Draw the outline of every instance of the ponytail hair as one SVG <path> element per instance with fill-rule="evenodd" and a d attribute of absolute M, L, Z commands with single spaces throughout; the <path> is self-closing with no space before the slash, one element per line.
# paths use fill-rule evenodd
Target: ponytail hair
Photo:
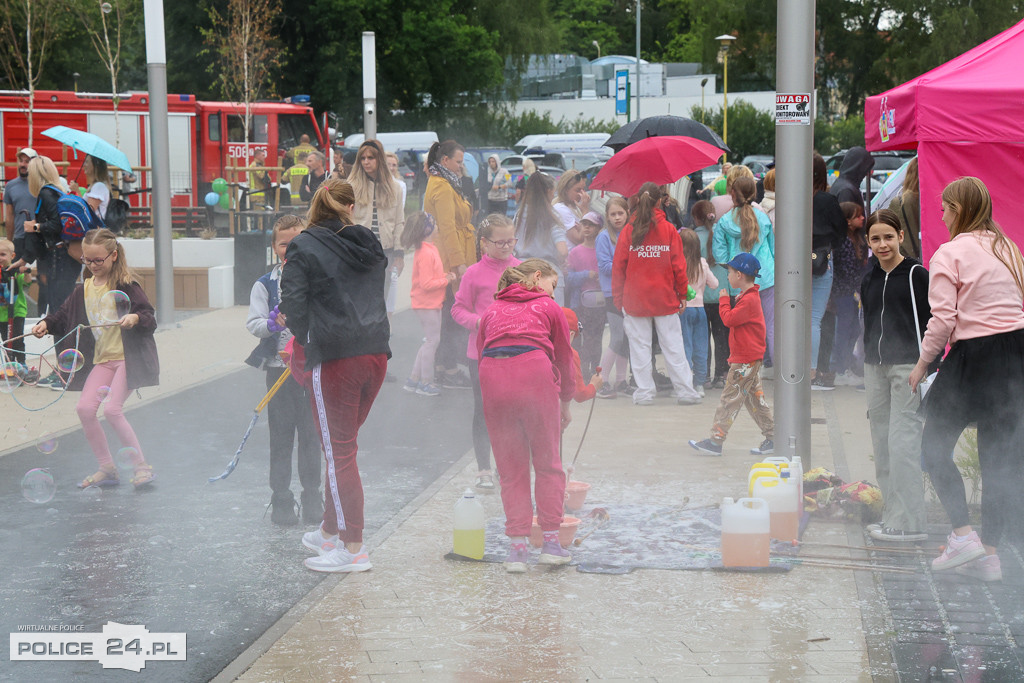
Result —
<path fill-rule="evenodd" d="M 712 202 L 708 200 L 700 200 L 693 205 L 691 209 L 691 216 L 695 227 L 703 226 L 708 230 L 707 244 L 712 245 L 714 237 L 714 226 L 717 218 L 715 212 L 714 207 Z M 707 255 L 706 259 L 710 267 L 716 265 L 712 249 L 709 247 L 707 250 Z"/>
<path fill-rule="evenodd" d="M 465 148 L 453 139 L 449 139 L 442 142 L 434 142 L 431 146 L 428 153 L 426 162 L 429 169 L 434 163 L 439 163 L 442 157 L 452 157 L 458 151 L 464 151 Z"/>
<path fill-rule="evenodd" d="M 436 222 L 434 217 L 429 213 L 422 211 L 418 211 L 413 214 L 406 220 L 404 229 L 401 238 L 401 244 L 406 249 L 410 248 L 419 249 L 425 240 L 436 228 Z"/>
<path fill-rule="evenodd" d="M 99 246 L 106 249 L 107 253 L 116 252 L 116 256 L 111 265 L 109 280 L 112 289 L 119 289 L 138 280 L 127 264 L 124 248 L 110 229 L 102 228 L 87 231 L 83 240 L 83 245 Z M 91 277 L 91 273 L 86 269 L 87 275 Z"/>
<path fill-rule="evenodd" d="M 665 195 L 664 188 L 652 182 L 646 182 L 640 188 L 637 195 L 637 206 L 633 217 L 632 246 L 639 247 L 655 222 L 654 212 Z"/>
<path fill-rule="evenodd" d="M 553 266 L 545 260 L 537 258 L 530 258 L 517 265 L 506 269 L 499 280 L 497 288 L 498 292 L 513 284 L 518 284 L 529 289 L 535 289 L 537 285 L 536 273 L 540 273 L 542 277 L 558 276 L 557 272 Z"/>
<path fill-rule="evenodd" d="M 329 220 L 338 220 L 345 226 L 354 224 L 350 207 L 355 204 L 355 197 L 353 189 L 350 183 L 339 178 L 330 177 L 324 180 L 313 196 L 307 214 L 307 222 L 309 226 L 320 225 Z"/>
<path fill-rule="evenodd" d="M 756 196 L 756 185 L 753 179 L 748 177 L 740 177 L 734 181 L 731 191 L 735 206 L 734 210 L 736 222 L 741 230 L 741 249 L 745 252 L 750 252 L 756 244 L 760 237 L 760 231 L 758 219 L 752 206 L 752 202 Z"/>

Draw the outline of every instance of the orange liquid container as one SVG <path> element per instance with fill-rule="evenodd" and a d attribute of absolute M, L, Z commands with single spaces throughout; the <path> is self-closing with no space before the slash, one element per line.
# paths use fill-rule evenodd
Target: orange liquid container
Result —
<path fill-rule="evenodd" d="M 799 524 L 799 512 L 796 486 L 788 477 L 780 478 L 761 477 L 754 482 L 754 496 L 766 500 L 770 514 L 770 534 L 771 538 L 788 542 L 798 538 Z"/>
<path fill-rule="evenodd" d="M 732 498 L 724 498 L 722 504 L 722 528 L 721 547 L 723 567 L 766 567 L 769 563 L 769 545 L 770 515 L 767 503 L 763 499 L 751 498 L 744 498 L 734 502 Z"/>

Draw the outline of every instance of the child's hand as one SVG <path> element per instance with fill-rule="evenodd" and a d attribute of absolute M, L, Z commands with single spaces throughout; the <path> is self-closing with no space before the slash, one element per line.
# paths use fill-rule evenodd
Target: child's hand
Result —
<path fill-rule="evenodd" d="M 454 272 L 450 272 L 446 274 L 446 278 L 449 283 L 450 283 L 454 282 L 457 278 L 456 274 Z"/>
<path fill-rule="evenodd" d="M 590 380 L 590 384 L 594 386 L 595 390 L 600 390 L 603 385 L 603 378 L 599 372 L 593 375 Z"/>
<path fill-rule="evenodd" d="M 31 332 L 35 337 L 40 338 L 46 335 L 48 330 L 45 320 L 38 322 L 32 329 Z"/>
<path fill-rule="evenodd" d="M 286 323 L 285 316 L 279 311 L 279 307 L 275 306 L 270 312 L 268 316 L 268 330 L 273 333 L 280 332 L 286 328 Z"/>
<path fill-rule="evenodd" d="M 129 313 L 122 318 L 119 323 L 120 327 L 124 329 L 130 329 L 134 327 L 138 324 L 139 320 L 139 316 L 133 313 Z"/>
<path fill-rule="evenodd" d="M 590 272 L 589 270 L 589 278 L 594 280 L 598 279 L 598 275 L 599 277 L 598 271 L 591 270 Z"/>

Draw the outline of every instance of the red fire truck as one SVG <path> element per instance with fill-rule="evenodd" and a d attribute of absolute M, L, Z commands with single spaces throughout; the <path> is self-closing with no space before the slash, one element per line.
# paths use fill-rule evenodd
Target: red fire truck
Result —
<path fill-rule="evenodd" d="M 327 148 L 327 126 L 318 124 L 311 107 L 279 102 L 258 102 L 251 105 L 252 124 L 246 141 L 243 126 L 244 104 L 199 101 L 192 95 L 168 95 L 168 101 L 172 206 L 199 206 L 215 178 L 224 176 L 224 166 L 245 166 L 246 147 L 250 158 L 257 148 L 267 150 L 268 166 L 277 158 L 276 153 L 298 145 L 303 134 L 308 135 L 312 144 L 323 151 Z M 149 98 L 146 92 L 120 96 L 116 128 L 111 94 L 79 93 L 64 91 L 35 91 L 32 148 L 60 162 L 66 154 L 60 143 L 40 134 L 52 126 L 61 125 L 94 133 L 121 149 L 134 167 L 148 168 L 152 162 L 149 147 Z M 28 92 L 0 91 L 0 148 L 5 162 L 15 161 L 16 151 L 28 144 Z M 67 178 L 85 184 L 81 169 L 84 155 L 67 151 Z M 149 206 L 149 195 L 141 192 L 130 201 L 134 206 Z M 149 174 L 142 170 L 136 187 L 149 188 Z M 8 169 L 3 176 L 14 177 Z"/>

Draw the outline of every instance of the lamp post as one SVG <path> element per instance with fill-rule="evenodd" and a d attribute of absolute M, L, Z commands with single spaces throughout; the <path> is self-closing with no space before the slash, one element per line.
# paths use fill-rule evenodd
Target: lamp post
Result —
<path fill-rule="evenodd" d="M 596 40 L 592 40 L 592 44 L 597 50 L 597 59 L 601 59 L 601 50 L 599 42 L 595 39 Z"/>
<path fill-rule="evenodd" d="M 709 79 L 707 78 L 703 78 L 700 83 L 702 91 L 701 111 L 702 125 L 705 121 L 705 105 L 704 103 L 705 87 Z"/>
<path fill-rule="evenodd" d="M 636 118 L 640 120 L 640 97 L 641 91 L 640 72 L 641 50 L 641 0 L 636 0 L 635 24 L 636 42 L 636 93 L 637 97 L 636 104 Z"/>
<path fill-rule="evenodd" d="M 724 100 L 723 119 L 723 140 L 727 145 L 727 124 L 728 102 L 727 91 L 728 93 L 728 54 L 730 47 L 732 41 L 736 40 L 735 36 L 725 34 L 716 37 L 720 44 L 719 51 L 719 55 L 723 64 L 723 96 Z"/>
<path fill-rule="evenodd" d="M 78 91 L 78 79 L 80 78 L 80 74 L 77 72 L 75 72 L 71 75 L 73 76 L 74 84 L 74 91 L 77 95 Z"/>

